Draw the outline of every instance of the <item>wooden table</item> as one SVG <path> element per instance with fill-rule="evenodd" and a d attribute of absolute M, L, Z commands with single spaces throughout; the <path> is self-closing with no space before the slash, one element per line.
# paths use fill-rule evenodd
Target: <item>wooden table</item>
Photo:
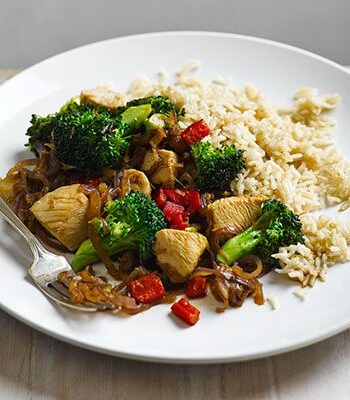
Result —
<path fill-rule="evenodd" d="M 337 400 L 350 399 L 350 331 L 344 332 L 319 344 L 286 354 L 254 361 L 221 365 L 187 366 L 178 366 L 130 361 L 110 357 L 77 348 L 58 341 L 36 331 L 19 322 L 0 310 L 0 399 L 8 400 L 17 399 L 28 399 L 92 400 L 96 399 L 159 400 L 186 399 L 194 400 L 241 399 L 274 400 L 333 399 Z M 0 83 L 17 71 L 11 70 L 0 70 Z"/>

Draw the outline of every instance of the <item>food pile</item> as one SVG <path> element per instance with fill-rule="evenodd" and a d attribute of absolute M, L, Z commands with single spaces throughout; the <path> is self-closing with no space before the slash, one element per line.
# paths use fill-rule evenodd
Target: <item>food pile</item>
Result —
<path fill-rule="evenodd" d="M 301 221 L 297 213 L 309 208 L 308 203 L 295 207 L 293 202 L 284 201 L 277 188 L 287 182 L 273 183 L 277 189 L 260 190 L 253 180 L 260 181 L 252 166 L 252 149 L 240 140 L 228 140 L 230 125 L 232 130 L 232 137 L 236 137 L 239 124 L 233 128 L 234 121 L 222 121 L 221 129 L 227 139 L 220 140 L 217 125 L 213 125 L 198 84 L 179 75 L 179 89 L 157 85 L 134 85 L 131 89 L 131 100 L 107 87 L 100 87 L 85 91 L 62 106 L 58 112 L 42 117 L 34 114 L 27 132 L 29 148 L 37 157 L 18 162 L 0 182 L 0 195 L 7 200 L 21 219 L 48 247 L 74 253 L 71 264 L 76 275 L 62 274 L 57 278 L 68 287 L 73 303 L 92 302 L 106 304 L 130 314 L 138 313 L 160 303 L 172 303 L 171 311 L 191 326 L 199 320 L 200 311 L 188 300 L 207 296 L 210 292 L 220 303 L 216 310 L 221 313 L 229 306 L 240 307 L 248 296 L 258 304 L 264 304 L 264 299 L 260 277 L 273 270 L 285 273 L 294 279 L 305 280 L 306 272 L 302 277 L 294 273 L 299 264 L 287 265 L 286 256 L 294 249 L 293 257 L 303 256 L 296 248 L 313 250 Z M 256 99 L 255 116 L 267 124 L 270 116 L 257 94 L 250 92 L 251 104 Z M 249 107 L 238 104 L 235 98 L 226 103 L 233 116 L 249 112 Z M 94 265 L 103 262 L 108 276 L 97 275 Z M 250 141 L 258 140 L 260 133 L 252 129 Z M 215 88 L 210 86 L 204 89 L 208 97 Z M 194 112 L 195 107 L 203 107 L 203 115 Z"/>

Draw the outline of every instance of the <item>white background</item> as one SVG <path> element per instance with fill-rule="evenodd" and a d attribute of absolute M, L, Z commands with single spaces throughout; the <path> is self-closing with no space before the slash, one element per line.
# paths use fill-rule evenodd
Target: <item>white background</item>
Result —
<path fill-rule="evenodd" d="M 154 31 L 177 30 L 207 30 L 237 33 L 258 36 L 283 42 L 310 50 L 343 64 L 350 64 L 350 48 L 349 44 L 350 32 L 350 1 L 344 0 L 165 0 L 0 0 L 0 68 L 17 68 L 26 67 L 56 53 L 91 42 L 124 35 Z"/>

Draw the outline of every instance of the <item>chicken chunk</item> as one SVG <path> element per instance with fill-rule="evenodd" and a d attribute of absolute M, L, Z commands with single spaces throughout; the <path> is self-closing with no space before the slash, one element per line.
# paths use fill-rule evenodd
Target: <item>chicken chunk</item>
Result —
<path fill-rule="evenodd" d="M 125 105 L 125 99 L 123 94 L 113 91 L 110 86 L 105 86 L 101 85 L 91 89 L 87 89 L 82 91 L 80 97 L 82 103 L 86 103 L 103 106 L 109 109 L 113 110 Z"/>
<path fill-rule="evenodd" d="M 38 220 L 47 230 L 70 250 L 72 251 L 78 248 L 81 243 L 87 238 L 87 214 L 89 203 L 87 196 L 81 192 L 79 183 L 68 186 L 64 186 L 46 194 L 31 207 L 31 211 Z"/>
<path fill-rule="evenodd" d="M 265 196 L 258 195 L 260 196 L 246 196 L 222 198 L 208 205 L 206 211 L 205 211 L 208 222 L 208 236 L 212 236 L 212 234 L 222 229 L 227 228 L 231 229 L 234 233 L 238 234 L 250 226 L 259 216 L 262 202 L 267 199 Z"/>
<path fill-rule="evenodd" d="M 161 185 L 166 188 L 173 188 L 174 186 L 178 171 L 183 166 L 179 162 L 178 157 L 176 153 L 172 151 L 161 149 L 150 149 L 146 154 L 143 162 L 141 168 L 149 177 L 151 182 L 157 185 Z"/>
<path fill-rule="evenodd" d="M 149 176 L 151 176 L 158 166 L 160 162 L 160 157 L 156 148 L 152 148 L 145 153 L 143 161 L 140 168 L 143 171 Z"/>
<path fill-rule="evenodd" d="M 159 266 L 170 280 L 175 283 L 182 282 L 186 280 L 192 273 L 196 267 L 201 256 L 208 246 L 208 242 L 205 236 L 204 236 L 199 233 L 180 230 L 168 229 L 164 229 L 157 232 L 154 247 L 154 252 Z"/>
<path fill-rule="evenodd" d="M 151 198 L 151 187 L 148 179 L 146 175 L 141 171 L 134 169 L 128 169 L 123 171 L 123 175 L 121 181 L 121 198 L 132 191 L 137 191 L 142 193 Z"/>

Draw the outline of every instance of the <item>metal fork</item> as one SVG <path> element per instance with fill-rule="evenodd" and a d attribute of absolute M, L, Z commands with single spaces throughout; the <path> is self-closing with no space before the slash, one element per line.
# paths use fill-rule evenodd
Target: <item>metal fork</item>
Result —
<path fill-rule="evenodd" d="M 62 305 L 76 310 L 89 312 L 100 311 L 113 308 L 112 306 L 104 304 L 97 304 L 88 302 L 83 304 L 73 304 L 70 300 L 69 292 L 66 286 L 57 280 L 57 275 L 61 272 L 68 272 L 72 275 L 75 275 L 71 267 L 65 257 L 53 254 L 46 249 L 33 234 L 23 223 L 11 209 L 4 200 L 0 196 L 0 212 L 4 218 L 16 231 L 22 235 L 29 245 L 34 258 L 33 262 L 28 272 L 35 283 L 46 296 L 58 303 Z"/>

